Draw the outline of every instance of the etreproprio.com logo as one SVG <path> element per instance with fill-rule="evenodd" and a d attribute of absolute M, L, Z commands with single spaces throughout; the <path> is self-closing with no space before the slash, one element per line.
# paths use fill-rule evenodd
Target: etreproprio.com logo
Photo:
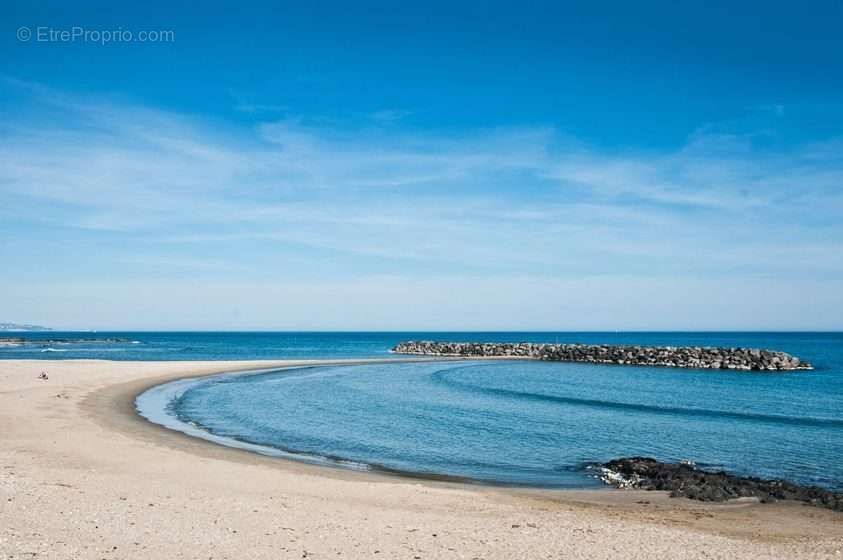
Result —
<path fill-rule="evenodd" d="M 120 28 L 112 29 L 88 29 L 81 26 L 74 26 L 67 28 L 55 28 L 47 26 L 40 26 L 32 27 L 22 26 L 17 29 L 16 38 L 22 42 L 59 43 L 91 43 L 104 45 L 111 43 L 124 43 L 139 42 L 144 43 L 175 42 L 175 32 L 171 30 L 143 30 L 137 31 Z"/>

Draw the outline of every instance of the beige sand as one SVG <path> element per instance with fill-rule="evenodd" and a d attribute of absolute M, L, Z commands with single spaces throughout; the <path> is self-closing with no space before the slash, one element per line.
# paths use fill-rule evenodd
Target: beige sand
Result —
<path fill-rule="evenodd" d="M 131 363 L 98 361 L 0 361 L 0 558 L 205 558 L 421 558 L 843 558 L 843 515 L 803 505 L 728 505 L 708 506 L 655 493 L 610 491 L 582 492 L 519 491 L 431 482 L 309 466 L 221 447 L 149 424 L 133 413 L 133 397 L 144 388 L 175 377 L 270 365 L 266 362 Z M 36 379 L 41 369 L 49 373 L 49 381 Z"/>

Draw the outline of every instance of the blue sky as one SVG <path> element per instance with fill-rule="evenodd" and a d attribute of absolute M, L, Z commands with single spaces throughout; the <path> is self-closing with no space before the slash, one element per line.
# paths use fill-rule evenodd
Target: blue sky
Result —
<path fill-rule="evenodd" d="M 840 329 L 843 305 L 843 8 L 839 2 L 773 3 L 542 3 L 312 3 L 164 4 L 6 2 L 0 48 L 0 320 L 42 323 L 62 328 L 227 329 Z M 74 31 L 172 32 L 172 41 L 38 40 L 44 33 Z M 18 39 L 22 27 L 33 33 L 27 41 Z"/>

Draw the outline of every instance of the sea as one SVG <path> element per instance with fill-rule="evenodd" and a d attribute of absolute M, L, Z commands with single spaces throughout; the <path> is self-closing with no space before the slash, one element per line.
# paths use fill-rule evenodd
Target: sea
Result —
<path fill-rule="evenodd" d="M 788 352 L 814 365 L 814 370 L 776 373 L 525 361 L 453 361 L 428 359 L 419 362 L 342 365 L 274 369 L 174 382 L 151 389 L 138 398 L 138 410 L 150 420 L 195 436 L 260 453 L 331 466 L 491 484 L 556 488 L 599 488 L 597 464 L 614 458 L 638 455 L 669 461 L 689 460 L 701 467 L 843 490 L 843 333 L 625 332 L 62 332 L 0 333 L 25 340 L 0 346 L 0 359 L 40 359 L 49 373 L 49 361 L 64 359 L 147 360 L 227 360 L 397 357 L 389 351 L 401 340 L 588 343 L 761 348 Z"/>

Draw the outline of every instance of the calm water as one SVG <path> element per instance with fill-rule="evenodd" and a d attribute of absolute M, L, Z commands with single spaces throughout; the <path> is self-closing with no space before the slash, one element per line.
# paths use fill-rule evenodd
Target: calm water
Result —
<path fill-rule="evenodd" d="M 310 460 L 344 461 L 348 465 L 369 465 L 412 472 L 459 476 L 504 483 L 567 487 L 582 487 L 597 484 L 583 465 L 625 455 L 642 454 L 665 460 L 692 459 L 704 465 L 766 477 L 782 477 L 843 490 L 843 334 L 825 333 L 146 333 L 27 333 L 34 343 L 0 350 L 0 358 L 216 359 L 358 357 L 384 357 L 395 342 L 408 339 L 634 343 L 660 345 L 750 346 L 788 351 L 815 364 L 815 371 L 776 374 L 531 362 L 436 362 L 309 368 L 192 381 L 160 390 L 145 405 L 160 409 L 202 435 L 269 453 L 293 453 Z M 76 337 L 121 339 L 107 342 L 47 343 L 38 340 Z"/>
<path fill-rule="evenodd" d="M 7 347 L 0 344 L 0 359 L 59 359 L 88 358 L 118 360 L 217 360 L 384 357 L 395 344 L 407 339 L 513 342 L 525 341 L 547 342 L 668 345 L 732 346 L 759 347 L 787 351 L 827 367 L 843 367 L 843 333 L 637 333 L 463 332 L 356 332 L 352 333 L 328 332 L 63 332 L 56 331 L 23 333 L 0 331 L 0 339 L 7 337 L 25 338 L 28 342 L 21 346 Z"/>

